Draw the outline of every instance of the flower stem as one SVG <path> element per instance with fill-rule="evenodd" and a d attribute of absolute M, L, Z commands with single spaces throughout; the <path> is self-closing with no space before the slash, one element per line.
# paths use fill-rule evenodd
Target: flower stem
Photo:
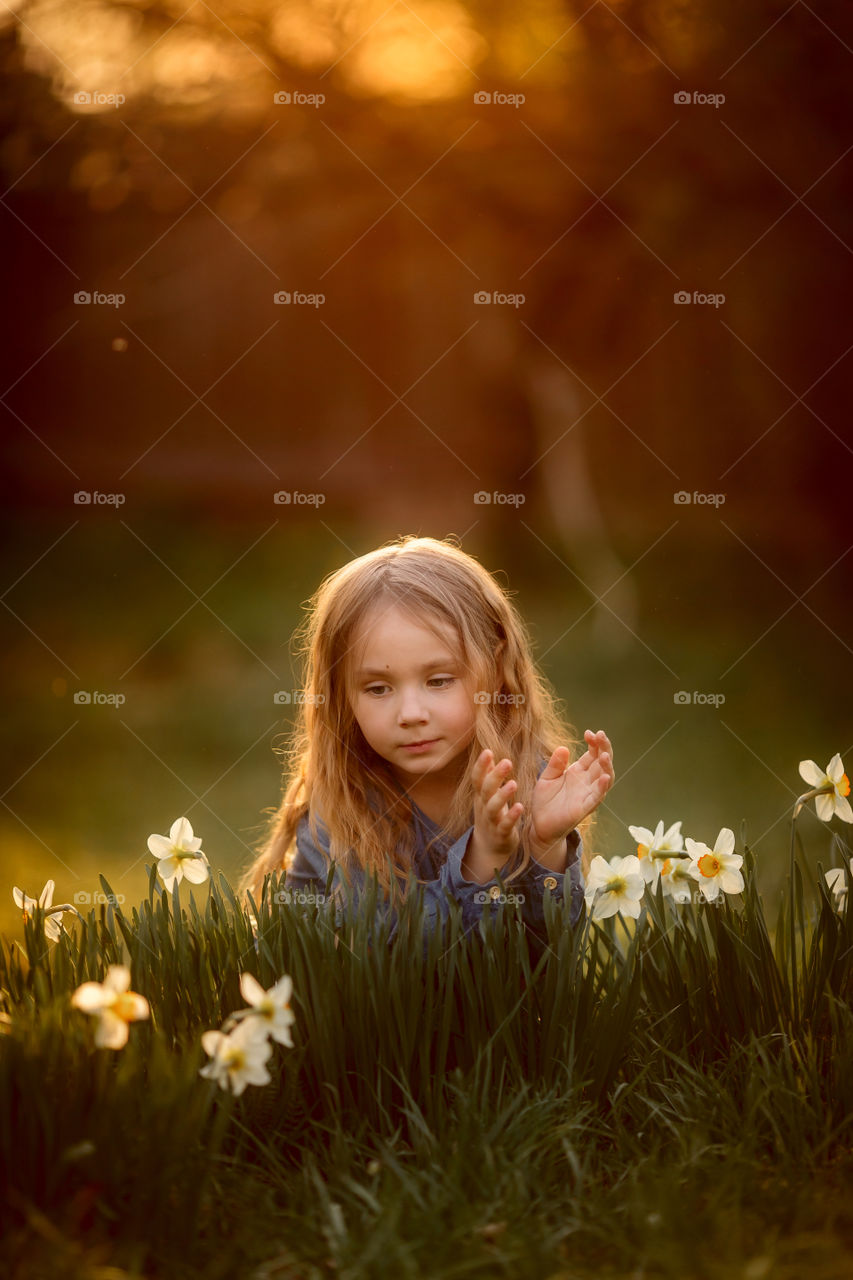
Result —
<path fill-rule="evenodd" d="M 790 948 L 792 1005 L 794 1029 L 799 1024 L 799 1004 L 798 981 L 796 953 L 796 922 L 795 899 L 796 894 L 795 861 L 796 818 L 801 805 L 799 801 L 791 820 L 790 864 L 789 868 L 790 884 Z M 807 799 L 811 793 L 801 799 Z"/>

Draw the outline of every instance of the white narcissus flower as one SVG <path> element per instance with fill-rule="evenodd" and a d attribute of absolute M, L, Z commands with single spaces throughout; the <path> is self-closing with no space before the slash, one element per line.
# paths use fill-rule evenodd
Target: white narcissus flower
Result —
<path fill-rule="evenodd" d="M 124 965 L 110 965 L 104 983 L 86 982 L 76 989 L 71 998 L 72 1006 L 100 1018 L 95 1035 L 95 1042 L 98 1047 L 122 1049 L 128 1041 L 129 1022 L 148 1018 L 150 1014 L 148 1001 L 142 995 L 130 991 L 130 970 Z"/>
<path fill-rule="evenodd" d="M 697 881 L 706 900 L 713 901 L 718 897 L 720 890 L 728 894 L 740 893 L 745 886 L 741 869 L 743 859 L 741 855 L 732 854 L 735 841 L 734 832 L 724 827 L 719 833 L 713 851 L 704 843 L 686 839 L 687 853 L 691 859 L 690 874 Z"/>
<path fill-rule="evenodd" d="M 604 919 L 620 912 L 624 915 L 638 918 L 640 913 L 640 903 L 645 887 L 639 859 L 633 854 L 626 857 L 615 856 L 608 861 L 598 854 L 591 862 L 585 892 L 585 900 L 594 920 Z"/>
<path fill-rule="evenodd" d="M 285 974 L 271 989 L 265 991 L 255 977 L 250 972 L 242 972 L 240 980 L 241 993 L 252 1008 L 241 1012 L 243 1017 L 258 1021 L 258 1029 L 280 1043 L 289 1047 L 294 1047 L 290 1029 L 296 1018 L 288 1005 L 292 994 L 292 979 Z"/>
<path fill-rule="evenodd" d="M 691 873 L 692 862 L 690 858 L 686 856 L 679 858 L 671 858 L 662 863 L 660 870 L 660 881 L 664 896 L 671 897 L 674 902 L 682 904 L 692 901 L 695 890 L 695 880 Z"/>
<path fill-rule="evenodd" d="M 684 847 L 680 821 L 676 822 L 664 833 L 664 822 L 660 819 L 654 832 L 639 826 L 629 826 L 628 831 L 638 843 L 638 855 L 644 880 L 648 883 L 655 883 L 660 871 L 661 862 L 666 860 L 670 853 L 680 853 Z"/>
<path fill-rule="evenodd" d="M 844 822 L 853 823 L 853 810 L 848 799 L 850 791 L 850 783 L 845 771 L 840 754 L 836 753 L 830 762 L 825 772 L 821 770 L 813 760 L 800 761 L 799 772 L 802 778 L 814 789 L 799 798 L 794 814 L 795 818 L 805 800 L 814 796 L 816 813 L 819 819 L 828 823 L 835 814 Z"/>
<path fill-rule="evenodd" d="M 212 1060 L 199 1071 L 202 1076 L 216 1080 L 222 1089 L 231 1088 L 235 1096 L 241 1094 L 248 1084 L 263 1085 L 270 1082 L 271 1077 L 265 1065 L 272 1052 L 272 1045 L 254 1017 L 241 1022 L 229 1035 L 217 1030 L 208 1030 L 201 1036 L 201 1044 Z"/>
<path fill-rule="evenodd" d="M 187 817 L 181 817 L 172 824 L 168 838 L 158 834 L 150 835 L 147 842 L 149 851 L 159 859 L 158 871 L 167 890 L 171 891 L 174 884 L 184 878 L 192 884 L 200 884 L 209 878 L 209 864 L 206 856 L 201 850 L 201 838 L 193 837 L 193 829 Z"/>
<path fill-rule="evenodd" d="M 52 906 L 55 884 L 54 880 L 48 880 L 45 885 L 37 901 L 29 897 L 17 885 L 13 889 L 13 898 L 17 906 L 22 912 L 25 919 L 29 918 L 36 907 L 41 907 L 45 913 L 44 928 L 46 936 L 53 941 L 58 941 L 62 933 L 61 915 L 63 911 L 72 910 L 71 904 L 64 904 L 56 907 Z"/>
<path fill-rule="evenodd" d="M 843 868 L 832 868 L 824 874 L 826 882 L 836 901 L 835 905 L 839 911 L 843 910 L 846 901 L 848 890 L 848 877 Z M 849 876 L 853 879 L 853 857 L 849 864 Z"/>

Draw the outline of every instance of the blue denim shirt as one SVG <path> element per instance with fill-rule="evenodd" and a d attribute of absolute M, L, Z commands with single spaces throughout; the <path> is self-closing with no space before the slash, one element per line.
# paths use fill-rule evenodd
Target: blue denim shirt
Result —
<path fill-rule="evenodd" d="M 461 864 L 474 828 L 470 827 L 452 844 L 443 836 L 428 849 L 428 843 L 437 836 L 440 829 L 412 800 L 415 841 L 413 871 L 424 883 L 417 887 L 423 892 L 425 924 L 431 929 L 449 914 L 447 893 L 462 905 L 462 927 L 467 931 L 476 925 L 484 911 L 492 915 L 497 911 L 501 890 L 495 877 L 481 884 L 463 877 Z M 582 913 L 584 898 L 584 880 L 581 867 L 581 838 L 576 829 L 567 836 L 567 870 L 563 873 L 554 872 L 531 859 L 524 873 L 504 885 L 504 894 L 524 895 L 520 905 L 523 923 L 544 941 L 548 941 L 544 920 L 544 897 L 550 894 L 560 902 L 567 891 L 570 895 L 570 920 L 573 925 Z M 285 880 L 286 888 L 299 893 L 322 892 L 331 862 L 328 832 L 322 820 L 318 819 L 319 848 L 312 837 L 306 813 L 298 823 L 295 854 Z M 364 873 L 353 867 L 351 875 L 356 898 L 364 884 Z M 343 881 L 336 867 L 332 888 Z M 389 941 L 397 929 L 395 921 Z"/>

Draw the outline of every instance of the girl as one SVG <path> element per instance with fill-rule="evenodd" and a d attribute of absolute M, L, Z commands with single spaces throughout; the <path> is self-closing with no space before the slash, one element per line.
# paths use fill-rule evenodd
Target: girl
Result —
<path fill-rule="evenodd" d="M 507 893 L 520 898 L 523 922 L 544 939 L 544 896 L 571 894 L 571 921 L 580 915 L 588 856 L 580 837 L 588 834 L 592 813 L 613 783 L 612 747 L 604 731 L 585 731 L 586 753 L 572 764 L 573 731 L 556 713 L 554 695 L 534 666 L 525 627 L 506 593 L 479 563 L 448 539 L 405 537 L 356 559 L 328 576 L 311 599 L 309 615 L 296 633 L 304 632 L 304 690 L 286 769 L 284 797 L 258 855 L 240 884 L 259 901 L 267 874 L 286 868 L 287 889 L 323 892 L 331 860 L 337 861 L 332 888 L 340 892 L 342 875 L 357 895 L 367 873 L 376 876 L 391 905 L 405 896 L 410 871 L 422 888 L 426 918 L 431 924 L 447 915 L 450 897 L 460 902 L 466 928 L 503 895 L 494 875 L 500 871 Z"/>

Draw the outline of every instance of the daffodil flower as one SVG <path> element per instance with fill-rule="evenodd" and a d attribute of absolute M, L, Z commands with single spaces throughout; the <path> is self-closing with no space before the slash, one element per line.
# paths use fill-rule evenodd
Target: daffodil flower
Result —
<path fill-rule="evenodd" d="M 248 1019 L 257 1020 L 259 1031 L 287 1047 L 293 1047 L 290 1027 L 295 1021 L 295 1016 L 288 1005 L 292 994 L 292 979 L 286 974 L 266 992 L 251 973 L 243 972 L 240 979 L 241 992 L 251 1007 L 232 1016 L 238 1020 Z"/>
<path fill-rule="evenodd" d="M 853 823 L 853 810 L 847 798 L 850 792 L 850 784 L 839 753 L 832 758 L 824 773 L 813 760 L 800 761 L 799 772 L 802 778 L 811 785 L 812 789 L 798 798 L 794 811 L 795 819 L 807 800 L 814 797 L 817 816 L 823 821 L 829 822 L 835 814 L 844 822 Z"/>
<path fill-rule="evenodd" d="M 743 859 L 741 855 L 733 854 L 735 839 L 733 831 L 724 827 L 719 833 L 713 851 L 704 843 L 687 838 L 686 842 L 688 854 L 691 860 L 689 874 L 698 882 L 703 895 L 707 901 L 715 901 L 721 890 L 728 894 L 740 893 L 745 885 L 741 869 Z"/>
<path fill-rule="evenodd" d="M 689 856 L 676 858 L 667 858 L 660 866 L 660 881 L 664 896 L 671 897 L 674 902 L 682 904 L 692 901 L 695 882 L 690 870 L 692 862 Z"/>
<path fill-rule="evenodd" d="M 680 853 L 684 846 L 680 821 L 675 823 L 664 834 L 664 822 L 660 819 L 654 832 L 639 826 L 629 826 L 628 831 L 638 843 L 638 855 L 644 880 L 648 883 L 656 883 L 662 864 L 671 853 Z"/>
<path fill-rule="evenodd" d="M 265 1065 L 272 1052 L 272 1047 L 263 1029 L 259 1028 L 257 1020 L 252 1018 L 242 1022 L 229 1034 L 214 1030 L 205 1031 L 200 1042 L 212 1061 L 200 1069 L 201 1076 L 216 1080 L 222 1089 L 231 1088 L 235 1096 L 240 1095 L 248 1084 L 263 1085 L 270 1082 L 271 1077 Z"/>
<path fill-rule="evenodd" d="M 848 891 L 848 875 L 843 868 L 832 868 L 824 874 L 829 889 L 833 893 L 837 910 L 842 911 L 846 902 Z M 853 859 L 850 859 L 849 868 L 849 876 L 853 878 Z"/>
<path fill-rule="evenodd" d="M 142 995 L 129 991 L 130 971 L 125 965 L 110 965 L 103 983 L 90 981 L 83 984 L 74 991 L 71 1001 L 72 1005 L 84 1012 L 98 1016 L 99 1023 L 95 1033 L 95 1044 L 99 1047 L 122 1049 L 128 1041 L 129 1022 L 148 1018 L 150 1014 L 148 1001 Z"/>
<path fill-rule="evenodd" d="M 600 854 L 591 861 L 585 892 L 585 900 L 594 920 L 608 918 L 619 912 L 626 916 L 639 917 L 641 900 L 645 887 L 640 861 L 635 855 L 613 857 L 608 863 Z"/>
<path fill-rule="evenodd" d="M 201 850 L 201 838 L 194 837 L 192 827 L 187 817 L 181 817 L 172 824 L 168 838 L 158 834 L 150 835 L 147 842 L 149 851 L 159 860 L 158 871 L 167 890 L 171 891 L 174 883 L 186 878 L 191 884 L 200 884 L 209 878 L 209 865 L 207 857 Z"/>
<path fill-rule="evenodd" d="M 52 906 L 55 884 L 54 880 L 48 880 L 45 885 L 37 901 L 29 897 L 17 886 L 13 888 L 13 898 L 16 904 L 23 914 L 25 920 L 29 918 L 36 907 L 40 907 L 44 913 L 44 925 L 45 935 L 53 941 L 58 941 L 63 931 L 61 915 L 64 911 L 73 911 L 71 904 Z"/>

